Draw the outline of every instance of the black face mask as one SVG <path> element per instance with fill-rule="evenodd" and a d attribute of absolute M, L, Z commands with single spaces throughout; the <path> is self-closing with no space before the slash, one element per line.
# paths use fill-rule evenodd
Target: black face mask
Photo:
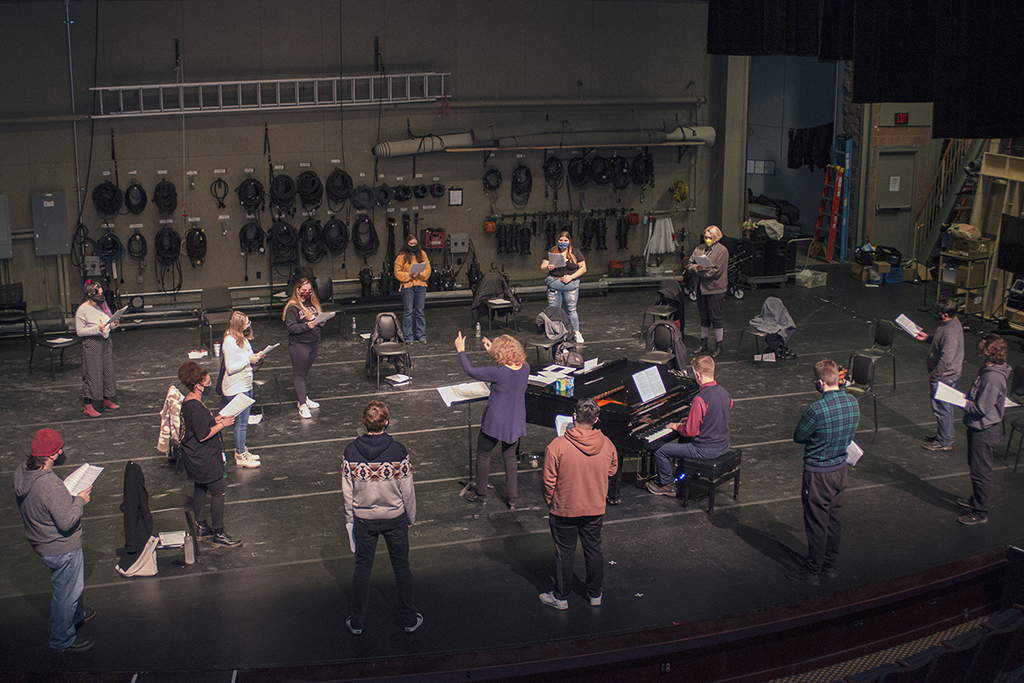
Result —
<path fill-rule="evenodd" d="M 89 295 L 89 297 L 91 300 L 97 303 L 102 303 L 105 299 L 105 298 L 102 292 L 95 292 Z"/>
<path fill-rule="evenodd" d="M 66 453 L 62 450 L 58 455 L 54 462 L 54 466 L 61 466 L 66 462 L 67 458 Z"/>

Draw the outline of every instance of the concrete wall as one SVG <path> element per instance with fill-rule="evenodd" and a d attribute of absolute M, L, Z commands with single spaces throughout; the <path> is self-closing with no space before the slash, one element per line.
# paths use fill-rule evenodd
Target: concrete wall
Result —
<path fill-rule="evenodd" d="M 450 71 L 451 115 L 442 119 L 440 105 L 347 108 L 343 111 L 232 113 L 97 121 L 92 139 L 88 120 L 78 123 L 78 151 L 85 201 L 81 219 L 94 239 L 103 233 L 90 195 L 115 167 L 110 157 L 110 127 L 116 135 L 118 181 L 123 190 L 136 177 L 149 193 L 164 176 L 177 185 L 180 211 L 200 217 L 210 245 L 206 264 L 193 269 L 183 256 L 184 289 L 245 284 L 237 232 L 246 219 L 236 201 L 219 212 L 208 188 L 215 177 L 223 177 L 234 191 L 250 167 L 265 185 L 268 174 L 263 148 L 263 123 L 268 122 L 273 161 L 294 177 L 308 166 L 325 179 L 337 158 L 358 184 L 437 182 L 464 189 L 464 206 L 420 209 L 421 225 L 471 235 L 484 270 L 495 262 L 516 280 L 538 280 L 543 238 L 533 238 L 532 255 L 495 255 L 494 239 L 481 229 L 490 204 L 480 182 L 486 167 L 481 153 L 427 155 L 381 160 L 377 164 L 369 149 L 379 140 L 403 139 L 407 129 L 418 135 L 455 133 L 489 125 L 528 130 L 645 129 L 709 123 L 707 107 L 652 102 L 691 97 L 714 98 L 705 43 L 706 3 L 563 0 L 392 0 L 331 2 L 327 0 L 105 0 L 95 3 L 71 2 L 75 105 L 79 116 L 92 112 L 91 87 L 175 82 L 174 40 L 179 40 L 186 82 L 371 74 L 373 69 L 373 37 L 377 35 L 387 71 Z M 82 277 L 61 257 L 34 257 L 29 194 L 55 190 L 67 194 L 69 235 L 76 225 L 75 162 L 63 3 L 0 3 L 0 20 L 5 36 L 0 52 L 6 75 L 0 82 L 0 191 L 9 197 L 15 252 L 3 279 L 25 282 L 30 309 L 78 302 Z M 591 209 L 690 210 L 676 214 L 676 226 L 696 235 L 708 222 L 718 149 L 695 148 L 680 158 L 675 147 L 653 147 L 656 187 L 643 198 L 634 186 L 617 196 L 607 188 L 573 194 L 573 205 Z M 541 150 L 499 152 L 487 162 L 501 169 L 506 181 L 494 202 L 496 212 L 512 213 L 508 178 L 517 162 L 529 165 L 535 178 L 527 212 L 551 211 L 554 198 L 544 198 Z M 591 273 L 605 273 L 607 261 L 642 252 L 645 237 L 634 227 L 628 250 L 617 251 L 611 230 L 608 252 L 593 252 L 588 259 Z M 123 242 L 138 222 L 151 247 L 160 223 L 152 205 L 140 216 L 116 217 L 114 231 Z M 313 269 L 319 276 L 354 278 L 362 264 L 349 248 L 344 256 L 328 256 Z M 125 259 L 122 294 L 158 289 L 152 264 L 137 284 L 138 265 Z M 667 189 L 679 178 L 690 182 L 693 202 L 676 207 Z M 377 209 L 375 222 L 382 241 L 386 240 L 385 210 Z M 525 101 L 572 100 L 572 105 L 526 106 Z M 600 150 L 633 158 L 637 147 Z M 250 279 L 258 269 L 264 283 L 268 272 L 250 259 Z M 379 275 L 384 249 L 368 263 Z M 179 215 L 173 225 L 182 235 L 188 227 Z M 585 103 L 622 100 L 626 106 Z M 569 206 L 564 188 L 557 208 Z M 558 153 L 566 163 L 575 149 Z"/>

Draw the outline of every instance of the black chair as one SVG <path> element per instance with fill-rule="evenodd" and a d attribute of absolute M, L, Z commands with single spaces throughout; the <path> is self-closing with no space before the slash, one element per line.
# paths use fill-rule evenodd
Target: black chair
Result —
<path fill-rule="evenodd" d="M 854 385 L 846 388 L 847 393 L 853 396 L 858 402 L 867 397 L 872 397 L 874 411 L 874 430 L 878 431 L 877 410 L 877 398 L 874 391 L 875 362 L 872 358 L 855 354 L 851 362 L 851 373 Z"/>
<path fill-rule="evenodd" d="M 754 345 L 754 355 L 760 354 L 766 345 L 766 341 L 767 333 L 759 330 L 752 325 L 748 325 L 740 332 L 739 342 L 737 349 L 741 349 L 744 335 L 750 335 Z"/>
<path fill-rule="evenodd" d="M 1022 446 L 1024 446 L 1024 415 L 1011 420 L 1011 429 L 1004 454 L 1004 459 L 1007 463 L 1011 443 L 1015 433 L 1020 431 L 1021 435 L 1018 444 L 1015 463 L 1013 469 L 1016 473 L 1020 458 Z M 1024 366 L 1015 366 L 1013 373 L 1011 388 L 1009 394 L 1019 399 L 1024 395 Z"/>
<path fill-rule="evenodd" d="M 922 662 L 915 666 L 900 666 L 893 670 L 888 672 L 880 679 L 880 683 L 924 683 L 935 661 L 931 660 Z"/>
<path fill-rule="evenodd" d="M 336 302 L 334 298 L 333 287 L 333 281 L 331 277 L 316 278 L 314 286 L 317 298 L 320 304 L 321 309 L 323 313 L 336 312 L 334 319 L 338 321 L 338 333 L 340 334 L 342 330 L 342 314 L 344 311 L 343 307 Z"/>
<path fill-rule="evenodd" d="M 64 362 L 64 351 L 68 348 L 80 344 L 82 340 L 70 329 L 66 318 L 62 310 L 58 308 L 50 308 L 38 311 L 34 311 L 29 314 L 30 324 L 30 349 L 29 370 L 31 374 L 35 347 L 47 348 L 49 357 L 51 381 L 55 379 L 53 363 L 53 352 L 59 349 L 62 369 Z"/>
<path fill-rule="evenodd" d="M 954 638 L 943 642 L 942 645 L 945 649 L 937 654 L 926 678 L 926 683 L 964 683 L 966 674 L 985 635 L 984 629 L 976 628 Z"/>
<path fill-rule="evenodd" d="M 875 327 L 874 342 L 870 348 L 853 352 L 850 357 L 849 365 L 852 365 L 854 356 L 858 355 L 871 358 L 874 363 L 883 358 L 890 358 L 892 362 L 893 386 L 893 392 L 896 392 L 896 360 L 893 350 L 893 343 L 895 327 L 894 322 L 883 320 L 878 320 Z"/>
<path fill-rule="evenodd" d="M 642 318 L 641 329 L 643 331 L 647 330 L 646 317 L 651 315 L 653 324 L 659 320 L 669 320 L 677 311 L 676 306 L 664 305 L 654 305 L 644 309 Z"/>
<path fill-rule="evenodd" d="M 1015 645 L 1024 629 L 1024 616 L 1019 609 L 1012 609 L 998 615 L 988 622 L 982 624 L 982 628 L 988 631 L 978 648 L 965 677 L 965 683 L 988 683 L 995 680 L 998 674 L 1005 670 L 1004 665 L 1009 658 L 1011 647 Z"/>
<path fill-rule="evenodd" d="M 642 363 L 647 363 L 655 365 L 667 365 L 675 358 L 675 354 L 672 349 L 672 336 L 668 326 L 659 324 L 655 321 L 654 325 L 653 350 L 644 352 L 638 357 L 638 361 Z"/>
<path fill-rule="evenodd" d="M 26 340 L 30 338 L 29 321 L 22 283 L 0 284 L 0 324 L 14 324 L 21 323 L 23 327 L 23 335 Z"/>
<path fill-rule="evenodd" d="M 847 675 L 842 679 L 846 683 L 880 683 L 885 680 L 888 674 L 897 671 L 902 668 L 899 664 L 893 662 L 879 665 L 865 671 Z"/>
<path fill-rule="evenodd" d="M 401 333 L 396 317 L 393 313 L 382 313 L 377 316 L 375 327 L 375 333 L 371 333 L 371 350 L 376 368 L 376 384 L 378 391 L 380 387 L 380 362 L 386 358 L 397 365 L 397 358 L 404 357 L 407 369 L 412 366 L 407 344 L 402 340 Z"/>
<path fill-rule="evenodd" d="M 201 294 L 201 309 L 199 314 L 200 332 L 200 345 L 203 345 L 203 328 L 207 327 L 209 336 L 209 347 L 212 353 L 214 343 L 215 327 L 220 328 L 218 332 L 218 340 L 222 337 L 227 328 L 232 312 L 232 300 L 230 291 L 227 286 L 204 287 Z"/>

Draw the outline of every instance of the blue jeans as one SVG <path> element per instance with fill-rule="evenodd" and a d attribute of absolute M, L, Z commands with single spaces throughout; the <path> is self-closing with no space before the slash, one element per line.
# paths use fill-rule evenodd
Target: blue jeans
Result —
<path fill-rule="evenodd" d="M 659 482 L 663 487 L 674 481 L 673 463 L 669 459 L 713 459 L 724 455 L 729 449 L 728 443 L 718 448 L 703 448 L 692 442 L 666 443 L 655 451 L 654 456 Z"/>
<path fill-rule="evenodd" d="M 408 518 L 404 513 L 394 519 L 366 520 L 354 516 L 353 535 L 355 543 L 355 567 L 352 586 L 351 609 L 351 626 L 360 630 L 365 624 L 370 591 L 370 579 L 379 537 L 384 536 L 395 578 L 398 592 L 398 603 L 404 627 L 414 626 L 418 614 L 413 604 L 413 582 L 409 559 Z"/>
<path fill-rule="evenodd" d="M 415 340 L 426 340 L 425 327 L 425 302 L 426 286 L 418 286 L 406 287 L 401 290 L 403 302 L 403 334 L 406 342 L 411 342 Z M 413 324 L 415 314 L 415 328 L 418 333 L 415 337 Z"/>
<path fill-rule="evenodd" d="M 579 294 L 579 280 L 573 280 L 567 284 L 556 278 L 548 276 L 546 280 L 547 288 L 547 302 L 549 306 L 564 308 L 569 318 L 573 331 L 579 332 L 579 320 L 577 312 L 577 305 Z"/>
<path fill-rule="evenodd" d="M 72 645 L 76 638 L 75 624 L 81 621 L 85 614 L 81 604 L 81 597 L 84 590 L 84 551 L 80 548 L 64 554 L 53 556 L 40 556 L 43 563 L 51 569 L 52 598 L 51 603 L 51 626 L 50 647 L 56 650 L 62 650 Z"/>
<path fill-rule="evenodd" d="M 234 422 L 234 436 L 236 453 L 247 452 L 246 443 L 246 437 L 249 418 L 252 406 L 250 405 L 237 415 Z M 242 393 L 250 398 L 253 398 L 253 390 L 251 389 Z M 234 397 L 225 397 L 226 400 Z"/>
<path fill-rule="evenodd" d="M 954 433 L 954 404 L 936 400 L 932 398 L 932 408 L 937 420 L 937 428 L 935 442 L 942 446 L 952 445 Z M 959 376 L 949 380 L 941 382 L 955 389 L 955 384 Z M 938 382 L 930 382 L 931 396 L 934 397 Z"/>

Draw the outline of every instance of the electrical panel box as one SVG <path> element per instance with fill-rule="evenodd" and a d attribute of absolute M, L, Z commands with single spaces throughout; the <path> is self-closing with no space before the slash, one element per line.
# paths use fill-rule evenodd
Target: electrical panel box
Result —
<path fill-rule="evenodd" d="M 450 234 L 451 246 L 451 254 L 464 254 L 469 252 L 469 238 L 468 234 Z"/>
<path fill-rule="evenodd" d="M 99 256 L 90 256 L 88 255 L 83 257 L 83 262 L 82 266 L 84 274 L 89 277 L 99 277 L 101 274 L 101 262 Z"/>
<path fill-rule="evenodd" d="M 51 256 L 68 255 L 70 251 L 65 197 L 64 193 L 31 193 L 31 202 L 35 249 L 36 256 Z"/>
<path fill-rule="evenodd" d="M 7 195 L 0 195 L 0 259 L 11 259 L 13 256 L 13 246 L 9 213 L 9 203 Z"/>

